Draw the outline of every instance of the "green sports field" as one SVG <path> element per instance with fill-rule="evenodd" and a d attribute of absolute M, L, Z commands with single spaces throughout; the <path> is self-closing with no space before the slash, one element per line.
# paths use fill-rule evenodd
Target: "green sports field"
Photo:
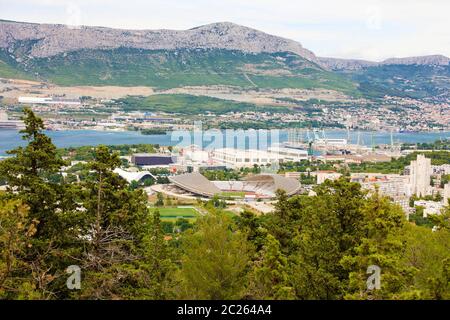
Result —
<path fill-rule="evenodd" d="M 154 212 L 155 210 L 159 210 L 162 222 L 163 221 L 167 221 L 176 220 L 180 218 L 182 218 L 190 220 L 195 220 L 198 216 L 199 215 L 198 211 L 193 208 L 185 207 L 163 207 L 161 208 L 152 208 L 150 212 Z"/>

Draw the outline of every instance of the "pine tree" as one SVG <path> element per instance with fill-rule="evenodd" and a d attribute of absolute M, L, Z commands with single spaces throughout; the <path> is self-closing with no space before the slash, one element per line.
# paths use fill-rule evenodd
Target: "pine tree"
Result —
<path fill-rule="evenodd" d="M 35 115 L 32 110 L 27 108 L 23 110 L 25 114 L 23 118 L 26 128 L 20 132 L 28 143 L 25 147 L 22 147 L 6 152 L 13 157 L 10 157 L 0 163 L 0 176 L 4 177 L 7 183 L 10 197 L 17 194 L 29 208 L 29 215 L 31 219 L 35 219 L 39 222 L 37 226 L 37 237 L 41 237 L 51 238 L 61 231 L 57 229 L 63 223 L 60 218 L 56 213 L 58 203 L 56 201 L 59 195 L 59 188 L 57 184 L 49 181 L 48 177 L 53 174 L 58 173 L 64 162 L 57 154 L 56 148 L 52 143 L 51 139 L 43 133 L 44 127 L 43 121 Z"/>
<path fill-rule="evenodd" d="M 24 225 L 35 225 L 35 232 L 26 250 L 22 252 L 22 258 L 28 268 L 25 273 L 32 276 L 31 288 L 36 288 L 42 298 L 55 298 L 55 290 L 59 290 L 63 282 L 64 269 L 74 261 L 67 253 L 74 238 L 74 233 L 72 217 L 68 211 L 76 207 L 75 200 L 67 197 L 65 193 L 67 189 L 51 179 L 50 176 L 57 174 L 64 162 L 57 154 L 56 148 L 52 143 L 51 139 L 43 133 L 44 127 L 43 121 L 34 114 L 31 109 L 25 108 L 24 115 L 25 129 L 20 132 L 28 143 L 25 147 L 20 147 L 7 152 L 12 156 L 0 162 L 0 176 L 4 177 L 8 186 L 7 191 L 2 197 L 8 199 L 18 199 L 29 209 Z"/>
<path fill-rule="evenodd" d="M 235 230 L 230 218 L 221 213 L 212 213 L 199 219 L 197 223 L 197 230 L 186 235 L 182 241 L 182 248 L 183 254 L 179 276 L 181 283 L 180 298 L 199 299 L 238 299 L 241 295 L 244 284 L 242 280 L 245 275 L 245 270 L 249 260 L 249 248 L 246 241 L 245 235 Z"/>
<path fill-rule="evenodd" d="M 361 235 L 361 207 L 364 202 L 365 193 L 361 191 L 360 185 L 342 178 L 336 181 L 327 181 L 323 184 L 315 188 L 317 196 L 298 196 L 288 199 L 284 194 L 279 194 L 277 209 L 265 225 L 267 229 L 280 243 L 282 252 L 288 257 L 292 283 L 297 298 L 304 299 L 340 299 L 344 294 L 343 290 L 348 280 L 348 273 L 339 263 L 343 256 L 353 249 L 359 242 Z"/>
<path fill-rule="evenodd" d="M 157 209 L 151 216 L 152 221 L 149 225 L 149 229 L 143 239 L 141 257 L 138 262 L 139 264 L 138 279 L 133 296 L 142 299 L 156 299 L 158 300 L 172 298 L 174 295 L 174 289 L 175 285 L 174 278 L 175 266 L 173 262 L 174 256 L 174 252 L 169 246 L 164 234 L 161 224 L 160 214 Z"/>
<path fill-rule="evenodd" d="M 247 298 L 260 300 L 265 299 L 291 299 L 295 297 L 293 289 L 290 285 L 290 282 L 287 258 L 281 253 L 279 242 L 271 235 L 269 234 L 266 238 L 261 251 L 257 253 L 257 258 L 252 263 L 252 267 L 248 277 L 248 283 L 245 295 Z"/>
<path fill-rule="evenodd" d="M 117 153 L 111 153 L 107 147 L 101 146 L 95 149 L 95 159 L 88 164 L 92 172 L 83 184 L 82 203 L 84 218 L 81 228 L 84 241 L 85 250 L 81 263 L 85 274 L 84 287 L 81 294 L 82 298 L 120 298 L 127 290 L 127 282 L 132 281 L 136 266 L 136 260 L 140 257 L 138 248 L 144 238 L 148 223 L 148 211 L 146 207 L 146 198 L 141 190 L 130 191 L 126 182 L 113 171 L 121 163 Z"/>
<path fill-rule="evenodd" d="M 401 299 L 403 295 L 408 293 L 411 289 L 413 282 L 414 268 L 408 266 L 403 263 L 405 254 L 404 245 L 400 236 L 405 222 L 405 215 L 401 208 L 394 204 L 388 199 L 375 192 L 367 201 L 363 209 L 364 216 L 363 235 L 359 245 L 355 249 L 354 253 L 350 253 L 341 259 L 341 264 L 350 271 L 349 280 L 349 286 L 345 298 L 350 299 Z M 368 276 L 367 271 L 369 266 L 375 266 L 381 270 L 380 284 L 380 288 L 368 288 L 367 283 Z"/>

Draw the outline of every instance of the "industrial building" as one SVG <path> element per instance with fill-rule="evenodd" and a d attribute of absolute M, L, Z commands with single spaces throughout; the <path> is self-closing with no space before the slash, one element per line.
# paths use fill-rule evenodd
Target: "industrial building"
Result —
<path fill-rule="evenodd" d="M 78 99 L 65 99 L 61 98 L 45 97 L 18 97 L 18 102 L 22 104 L 37 104 L 56 105 L 54 104 L 63 105 L 81 105 L 81 101 Z"/>
<path fill-rule="evenodd" d="M 268 148 L 268 152 L 271 154 L 275 154 L 278 155 L 279 160 L 282 161 L 289 162 L 287 161 L 298 162 L 304 160 L 308 160 L 308 151 L 296 148 L 286 146 L 284 147 L 277 146 L 273 146 Z"/>
<path fill-rule="evenodd" d="M 255 165 L 261 166 L 286 161 L 292 161 L 296 162 L 308 159 L 308 155 L 307 151 L 293 148 L 282 147 L 274 146 L 275 147 L 270 147 L 266 150 L 250 149 L 242 149 L 226 148 L 216 149 L 212 151 L 212 160 L 215 162 L 222 163 L 234 168 L 247 167 L 251 167 Z"/>
<path fill-rule="evenodd" d="M 250 167 L 256 165 L 269 165 L 273 163 L 278 161 L 278 155 L 270 154 L 266 151 L 260 150 L 245 149 L 245 150 L 230 148 L 222 148 L 220 149 L 215 149 L 212 153 L 212 159 L 216 162 L 223 163 L 231 167 Z"/>
<path fill-rule="evenodd" d="M 171 155 L 167 154 L 155 154 L 143 153 L 139 153 L 137 154 L 133 154 L 131 158 L 131 162 L 135 165 L 140 166 L 148 166 L 169 165 L 173 164 L 176 162 L 176 158 Z"/>

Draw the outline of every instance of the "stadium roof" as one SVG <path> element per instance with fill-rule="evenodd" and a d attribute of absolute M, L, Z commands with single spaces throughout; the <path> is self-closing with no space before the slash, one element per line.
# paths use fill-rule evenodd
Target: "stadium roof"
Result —
<path fill-rule="evenodd" d="M 262 183 L 271 183 L 271 188 L 273 192 L 279 189 L 284 190 L 288 195 L 292 195 L 296 193 L 300 190 L 301 186 L 299 181 L 295 179 L 289 178 L 276 174 L 257 174 L 259 175 L 254 175 L 247 178 L 246 179 L 247 182 Z"/>
<path fill-rule="evenodd" d="M 253 186 L 253 191 L 274 196 L 275 191 L 279 189 L 284 190 L 288 195 L 292 195 L 298 192 L 301 186 L 297 180 L 274 174 L 259 174 L 246 178 L 244 185 Z M 170 176 L 169 179 L 173 184 L 191 193 L 207 197 L 213 197 L 214 195 L 223 192 L 218 186 L 199 173 L 190 173 L 174 176 Z"/>
<path fill-rule="evenodd" d="M 216 194 L 222 192 L 219 188 L 211 182 L 205 177 L 199 173 L 190 173 L 174 176 L 170 176 L 169 179 L 173 184 L 194 194 L 200 195 L 208 197 L 212 197 Z"/>

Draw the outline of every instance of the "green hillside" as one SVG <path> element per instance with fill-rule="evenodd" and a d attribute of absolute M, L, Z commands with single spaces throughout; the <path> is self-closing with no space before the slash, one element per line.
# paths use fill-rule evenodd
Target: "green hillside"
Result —
<path fill-rule="evenodd" d="M 35 79 L 31 74 L 26 72 L 22 70 L 15 60 L 10 57 L 5 51 L 1 50 L 0 51 L 0 78 L 23 79 L 27 80 L 31 80 Z"/>
<path fill-rule="evenodd" d="M 285 52 L 273 54 L 266 53 L 256 54 L 250 54 L 238 51 L 197 49 L 193 50 L 186 49 L 173 51 L 161 50 L 156 51 L 125 48 L 112 50 L 82 50 L 47 58 L 36 58 L 27 60 L 23 50 L 15 53 L 27 63 L 21 65 L 22 70 L 27 70 L 27 74 L 35 74 L 43 80 L 47 80 L 56 84 L 69 86 L 76 85 L 104 85 L 135 86 L 140 85 L 161 88 L 170 88 L 184 86 L 217 85 L 224 85 L 237 86 L 245 88 L 320 88 L 337 90 L 352 94 L 357 93 L 355 84 L 340 75 L 323 70 L 317 65 L 294 54 Z M 11 61 L 6 61 L 0 56 L 4 64 L 11 65 Z M 18 72 L 17 77 L 24 76 Z"/>
<path fill-rule="evenodd" d="M 186 86 L 202 86 L 221 85 L 234 86 L 242 88 L 278 89 L 283 88 L 316 89 L 316 88 L 336 90 L 352 96 L 363 96 L 369 98 L 381 98 L 387 95 L 422 99 L 432 97 L 446 102 L 450 97 L 450 66 L 418 65 L 378 65 L 355 71 L 332 72 L 325 70 L 316 64 L 290 52 L 252 54 L 239 51 L 216 49 L 146 50 L 141 49 L 123 48 L 111 50 L 83 50 L 62 54 L 47 58 L 29 58 L 30 50 L 36 41 L 19 41 L 7 52 L 0 49 L 0 78 L 37 79 L 65 86 L 85 85 L 148 86 L 164 89 Z"/>
<path fill-rule="evenodd" d="M 431 97 L 438 98 L 440 97 L 443 101 L 450 98 L 450 65 L 446 66 L 424 65 L 380 65 L 366 68 L 351 74 L 351 79 L 360 84 L 360 91 L 367 96 L 372 97 L 382 97 L 386 95 L 415 98 L 421 99 Z"/>
<path fill-rule="evenodd" d="M 207 112 L 221 114 L 229 112 L 256 111 L 276 112 L 288 111 L 289 109 L 285 107 L 275 106 L 257 106 L 253 104 L 233 101 L 204 96 L 197 96 L 185 94 L 159 94 L 146 97 L 135 96 L 118 99 L 115 103 L 119 105 L 123 110 L 130 111 L 144 111 L 189 114 L 201 114 Z"/>

